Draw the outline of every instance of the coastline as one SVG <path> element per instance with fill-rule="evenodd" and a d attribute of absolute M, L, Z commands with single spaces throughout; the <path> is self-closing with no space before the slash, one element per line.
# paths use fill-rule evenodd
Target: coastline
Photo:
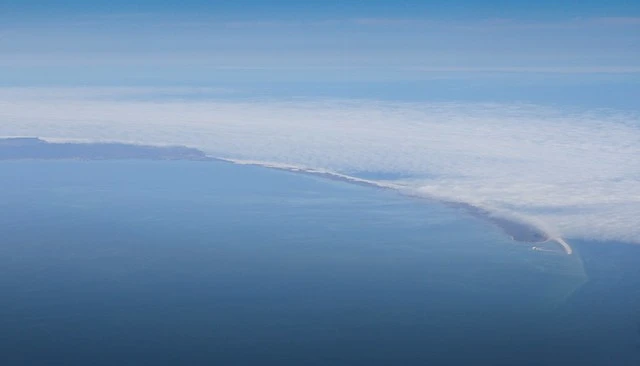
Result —
<path fill-rule="evenodd" d="M 554 242 L 558 244 L 567 255 L 573 254 L 573 249 L 562 237 L 553 237 L 539 228 L 531 224 L 515 220 L 495 216 L 490 212 L 481 208 L 462 202 L 455 202 L 443 200 L 434 197 L 414 196 L 423 199 L 431 199 L 445 204 L 450 206 L 462 208 L 469 214 L 473 216 L 489 222 L 499 228 L 514 241 L 526 243 L 541 243 Z M 386 189 L 400 191 L 406 190 L 405 186 L 396 184 L 365 179 L 325 170 L 311 168 L 307 168 L 291 165 L 269 162 L 223 158 L 207 156 L 215 160 L 240 165 L 250 165 L 316 176 L 324 178 L 381 189 Z M 533 251 L 538 247 L 532 246 Z M 547 251 L 555 252 L 552 249 Z"/>
<path fill-rule="evenodd" d="M 209 155 L 199 149 L 185 146 L 171 146 L 143 145 L 119 142 L 106 142 L 70 141 L 33 137 L 6 137 L 0 139 L 0 160 L 123 160 L 128 159 L 161 160 L 214 161 L 240 165 L 250 165 L 308 175 L 364 186 L 402 192 L 417 198 L 434 200 L 450 206 L 460 208 L 473 216 L 489 222 L 499 228 L 514 241 L 533 244 L 537 243 L 556 242 L 568 256 L 574 253 L 571 245 L 562 238 L 552 236 L 534 225 L 513 219 L 499 217 L 486 210 L 464 202 L 456 202 L 439 199 L 434 197 L 417 196 L 407 192 L 406 186 L 389 182 L 360 178 L 327 170 L 264 161 L 223 158 Z M 533 245 L 532 250 L 547 251 L 537 247 Z"/>

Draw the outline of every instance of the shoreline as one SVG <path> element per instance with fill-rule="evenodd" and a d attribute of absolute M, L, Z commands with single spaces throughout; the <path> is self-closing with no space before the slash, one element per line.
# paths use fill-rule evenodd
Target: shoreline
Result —
<path fill-rule="evenodd" d="M 461 208 L 469 214 L 486 221 L 496 226 L 515 241 L 526 243 L 544 243 L 552 241 L 557 243 L 568 256 L 573 253 L 572 247 L 563 239 L 559 237 L 553 237 L 534 225 L 516 220 L 497 216 L 485 209 L 463 202 L 448 201 L 432 197 L 413 195 L 407 192 L 407 187 L 403 185 L 394 183 L 360 178 L 327 170 L 265 161 L 224 158 L 209 155 L 197 148 L 173 145 L 146 145 L 121 142 L 98 142 L 78 141 L 32 137 L 0 137 L 0 160 L 122 160 L 136 159 L 149 160 L 173 160 L 222 162 L 238 165 L 250 165 L 308 175 L 354 184 L 381 189 L 393 190 L 416 198 L 432 200 L 453 207 Z M 538 250 L 535 245 L 532 250 Z"/>
<path fill-rule="evenodd" d="M 473 216 L 489 222 L 499 228 L 507 235 L 517 242 L 528 243 L 539 243 L 556 242 L 563 250 L 568 255 L 573 255 L 573 248 L 562 237 L 553 237 L 537 227 L 528 223 L 520 222 L 516 220 L 499 217 L 484 209 L 462 202 L 455 202 L 438 199 L 434 197 L 415 196 L 413 197 L 424 199 L 431 199 L 449 206 L 461 208 L 469 214 Z M 308 168 L 292 165 L 261 161 L 224 158 L 219 158 L 207 155 L 211 159 L 238 165 L 250 165 L 315 176 L 333 180 L 366 186 L 375 188 L 402 191 L 407 188 L 405 186 L 384 182 L 375 181 L 351 176 L 343 174 L 320 169 Z"/>

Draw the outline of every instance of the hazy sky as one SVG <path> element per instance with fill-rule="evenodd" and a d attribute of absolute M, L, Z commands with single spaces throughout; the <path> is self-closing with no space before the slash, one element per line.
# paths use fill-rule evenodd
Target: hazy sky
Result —
<path fill-rule="evenodd" d="M 0 84 L 128 85 L 245 83 L 406 82 L 489 78 L 492 83 L 538 85 L 541 77 L 564 85 L 590 82 L 638 83 L 640 75 L 640 5 L 630 1 L 536 1 L 451 2 L 431 1 L 124 1 L 5 1 L 0 4 Z"/>

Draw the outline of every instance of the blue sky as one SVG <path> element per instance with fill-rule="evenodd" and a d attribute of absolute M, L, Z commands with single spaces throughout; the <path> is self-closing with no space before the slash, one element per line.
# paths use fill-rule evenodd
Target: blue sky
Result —
<path fill-rule="evenodd" d="M 607 90 L 603 105 L 628 107 L 633 102 L 623 96 L 636 91 L 640 82 L 640 5 L 636 2 L 570 1 L 499 1 L 487 2 L 465 1 L 450 2 L 420 1 L 122 1 L 5 1 L 0 6 L 0 85 L 179 85 L 220 86 L 257 90 L 272 96 L 310 94 L 326 96 L 463 99 L 475 96 L 503 99 L 508 95 L 517 100 L 546 101 L 552 95 L 560 104 L 569 98 L 584 104 L 600 101 L 593 88 Z"/>
<path fill-rule="evenodd" d="M 555 1 L 543 0 L 534 2 L 509 0 L 480 2 L 471 0 L 461 1 L 397 0 L 393 1 L 385 0 L 325 0 L 321 1 L 279 0 L 227 0 L 223 1 L 199 0 L 170 1 L 162 0 L 132 1 L 128 0 L 97 1 L 70 0 L 64 1 L 14 0 L 5 0 L 2 4 L 5 11 L 27 17 L 57 14 L 115 14 L 139 12 L 195 14 L 204 12 L 211 14 L 218 13 L 218 16 L 286 18 L 290 17 L 383 16 L 427 16 L 443 18 L 510 17 L 521 18 L 558 18 L 588 16 L 627 16 L 638 13 L 640 6 L 636 1 L 600 1 L 596 0 L 572 1 Z"/>

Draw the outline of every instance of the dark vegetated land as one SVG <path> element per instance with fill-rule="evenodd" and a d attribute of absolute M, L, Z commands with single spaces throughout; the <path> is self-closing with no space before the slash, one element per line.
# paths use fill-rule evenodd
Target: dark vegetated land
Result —
<path fill-rule="evenodd" d="M 202 151 L 192 148 L 181 146 L 153 146 L 118 143 L 52 143 L 38 138 L 26 137 L 24 138 L 10 138 L 0 139 L 0 160 L 43 159 L 74 159 L 97 160 L 132 159 L 155 160 L 210 160 Z"/>

